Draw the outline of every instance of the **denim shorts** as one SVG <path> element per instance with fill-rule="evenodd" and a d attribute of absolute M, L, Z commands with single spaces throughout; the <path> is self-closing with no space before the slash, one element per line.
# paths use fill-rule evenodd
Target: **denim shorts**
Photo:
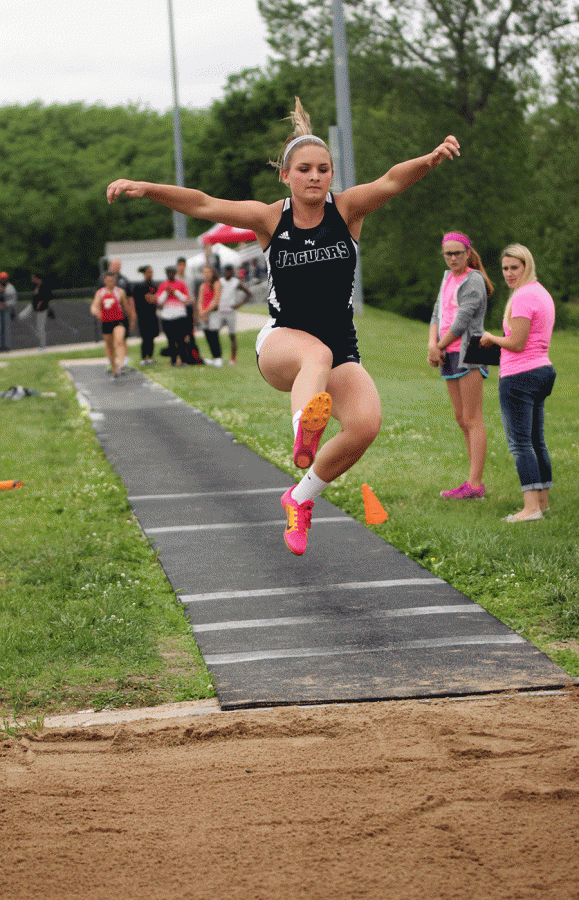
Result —
<path fill-rule="evenodd" d="M 467 374 L 474 369 L 478 369 L 484 378 L 489 378 L 488 367 L 484 365 L 474 366 L 465 366 L 459 367 L 459 352 L 446 353 L 444 363 L 440 368 L 441 377 L 445 380 L 458 379 Z"/>

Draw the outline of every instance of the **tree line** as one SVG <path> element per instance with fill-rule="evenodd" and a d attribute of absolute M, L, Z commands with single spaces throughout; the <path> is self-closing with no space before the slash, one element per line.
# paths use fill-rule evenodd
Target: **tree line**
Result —
<path fill-rule="evenodd" d="M 398 161 L 426 153 L 451 132 L 461 141 L 461 158 L 433 173 L 366 220 L 361 245 L 365 302 L 427 320 L 443 267 L 439 251 L 443 232 L 458 229 L 469 234 L 497 288 L 492 312 L 496 319 L 505 299 L 499 264 L 500 250 L 513 239 L 529 246 L 536 257 L 540 277 L 555 297 L 563 323 L 571 300 L 579 300 L 579 172 L 576 161 L 579 132 L 579 75 L 571 6 L 552 0 L 403 0 L 391 0 L 386 11 L 378 0 L 345 0 L 357 182 L 373 180 Z M 111 108 L 81 104 L 35 105 L 0 107 L 0 266 L 8 270 L 15 285 L 25 291 L 33 268 L 51 272 L 58 287 L 73 287 L 94 284 L 105 241 L 165 238 L 172 234 L 172 213 L 146 201 L 106 204 L 104 190 L 112 179 L 124 176 L 159 182 L 174 181 L 172 116 L 137 106 Z M 275 158 L 288 130 L 287 115 L 297 93 L 310 113 L 315 132 L 324 138 L 336 120 L 331 41 L 331 0 L 258 0 L 275 57 L 265 70 L 250 69 L 230 78 L 223 97 L 207 110 L 182 109 L 185 183 L 233 200 L 254 197 L 269 203 L 285 191 L 268 161 Z M 191 237 L 205 230 L 207 223 L 188 221 Z M 547 85 L 537 62 L 552 73 Z"/>

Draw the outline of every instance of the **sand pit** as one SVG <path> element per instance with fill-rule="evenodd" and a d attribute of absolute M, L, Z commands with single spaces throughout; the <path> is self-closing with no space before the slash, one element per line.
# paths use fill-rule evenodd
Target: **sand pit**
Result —
<path fill-rule="evenodd" d="M 271 900 L 391 900 L 507 899 L 579 900 L 579 691 L 577 686 L 558 693 L 509 695 L 446 701 L 414 701 L 241 711 L 121 725 L 62 729 L 0 742 L 0 894 L 4 900 Z"/>

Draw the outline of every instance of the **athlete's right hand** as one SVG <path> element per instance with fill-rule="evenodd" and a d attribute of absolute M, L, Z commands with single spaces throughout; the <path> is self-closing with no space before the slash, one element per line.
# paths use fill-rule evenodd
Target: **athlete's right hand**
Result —
<path fill-rule="evenodd" d="M 107 191 L 107 199 L 109 204 L 114 202 L 122 193 L 126 193 L 127 197 L 134 198 L 143 197 L 145 193 L 147 184 L 146 182 L 139 182 L 126 179 L 119 179 L 109 184 Z"/>

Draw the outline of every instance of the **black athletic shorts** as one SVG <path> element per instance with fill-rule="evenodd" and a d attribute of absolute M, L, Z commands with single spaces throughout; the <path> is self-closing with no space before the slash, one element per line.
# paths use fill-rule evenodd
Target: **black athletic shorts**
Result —
<path fill-rule="evenodd" d="M 119 325 L 125 325 L 125 335 L 127 332 L 127 319 L 118 320 L 106 322 L 102 322 L 102 331 L 103 335 L 112 334 L 115 327 Z"/>

